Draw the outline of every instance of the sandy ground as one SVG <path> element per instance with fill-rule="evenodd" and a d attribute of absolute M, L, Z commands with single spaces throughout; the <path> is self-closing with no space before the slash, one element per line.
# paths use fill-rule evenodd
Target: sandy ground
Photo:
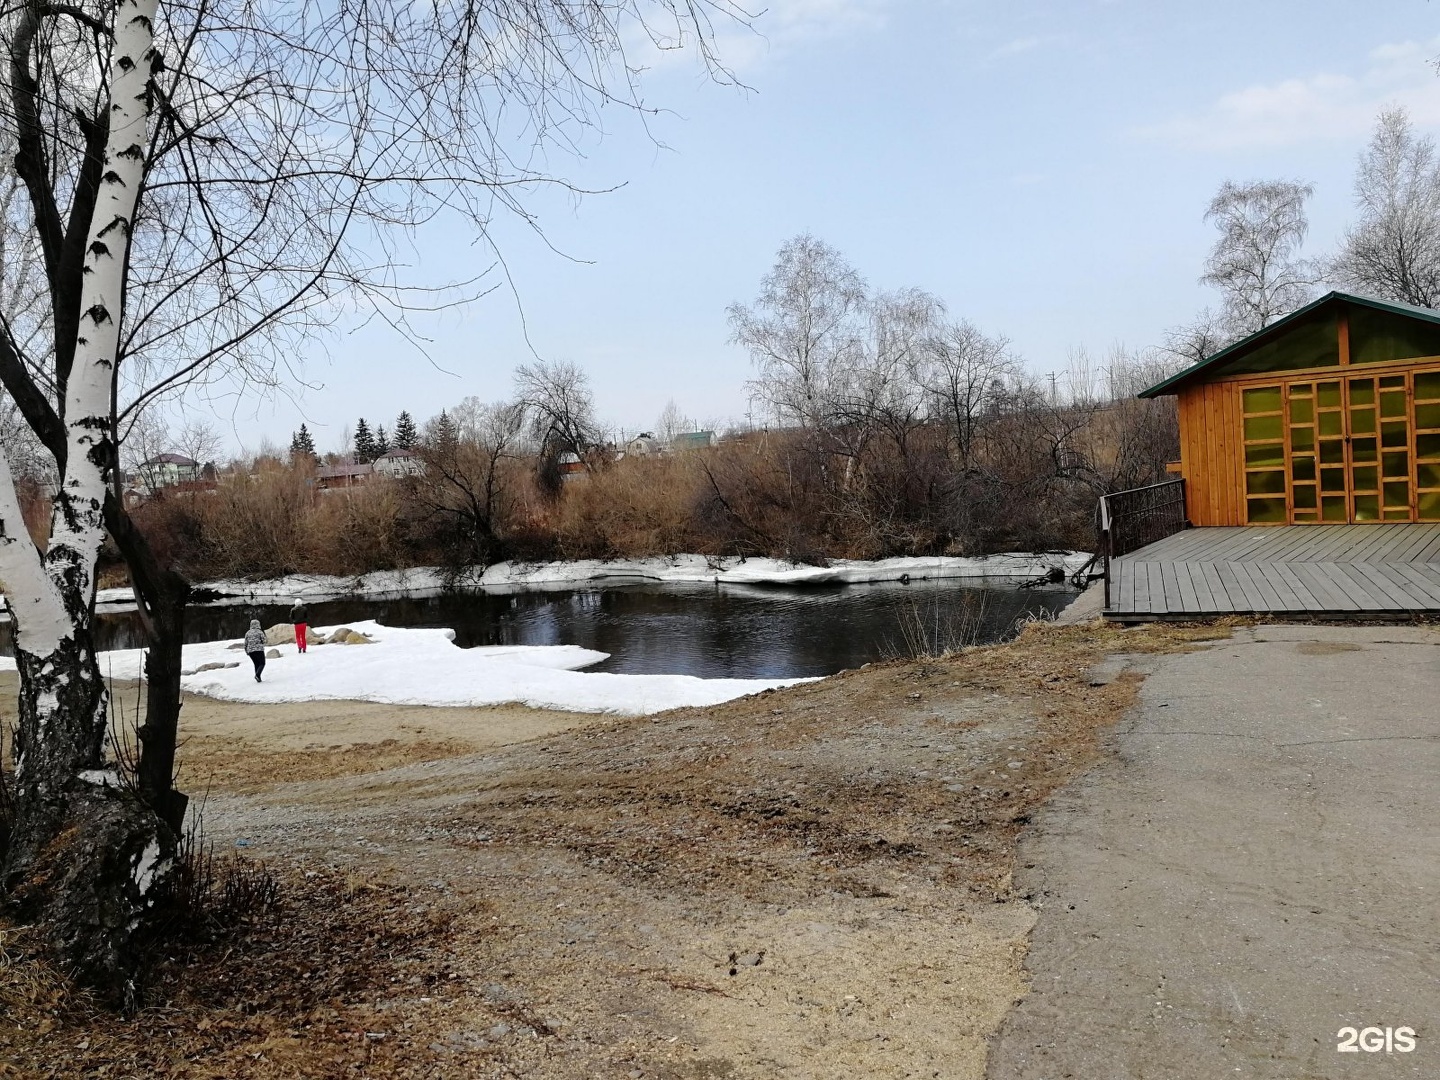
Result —
<path fill-rule="evenodd" d="M 1022 964 L 1035 911 L 1014 883 L 1016 837 L 1053 793 L 1098 757 L 1102 735 L 1135 702 L 1138 676 L 1091 678 L 1110 652 L 1173 651 L 1228 630 L 1035 627 L 1013 643 L 939 660 L 886 664 L 718 706 L 626 720 L 508 710 L 407 709 L 339 703 L 262 708 L 188 699 L 182 776 L 206 777 L 205 830 L 218 849 L 264 861 L 281 880 L 282 905 L 162 966 L 137 1018 L 111 1018 L 52 988 L 28 962 L 10 965 L 0 989 L 0 1076 L 373 1077 L 702 1078 L 983 1077 L 989 1040 L 1026 988 Z"/>
<path fill-rule="evenodd" d="M 476 708 L 439 708 L 338 701 L 249 705 L 185 693 L 182 706 L 179 787 L 189 792 L 259 790 L 277 783 L 377 771 L 408 763 L 468 754 L 611 720 L 597 714 L 545 711 L 516 706 Z M 0 725 L 14 724 L 18 678 L 13 672 L 0 674 Z M 111 691 L 122 715 L 134 715 L 143 704 L 139 684 L 116 681 Z"/>

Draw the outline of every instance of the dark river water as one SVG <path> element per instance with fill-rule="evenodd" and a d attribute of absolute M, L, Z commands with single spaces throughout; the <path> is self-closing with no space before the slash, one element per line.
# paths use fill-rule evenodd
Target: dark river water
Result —
<path fill-rule="evenodd" d="M 621 588 L 509 593 L 454 593 L 433 597 L 375 601 L 347 600 L 309 604 L 309 624 L 323 627 L 369 619 L 397 627 L 453 627 L 458 645 L 577 645 L 611 654 L 610 659 L 590 670 L 630 673 L 672 673 L 711 677 L 791 677 L 827 675 L 875 660 L 1005 639 L 1028 616 L 1058 612 L 1075 594 L 1064 587 L 977 589 L 925 582 L 795 588 L 636 585 Z M 267 626 L 288 620 L 288 605 L 215 605 L 193 606 L 187 614 L 187 642 L 241 637 L 253 617 Z M 134 613 L 100 614 L 97 643 L 102 650 L 139 647 L 142 643 Z"/>

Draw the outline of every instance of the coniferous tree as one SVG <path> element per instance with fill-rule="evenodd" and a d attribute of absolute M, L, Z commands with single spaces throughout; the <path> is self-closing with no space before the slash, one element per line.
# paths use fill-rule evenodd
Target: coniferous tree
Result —
<path fill-rule="evenodd" d="M 290 453 L 292 461 L 303 456 L 313 459 L 316 457 L 316 450 L 313 439 L 306 426 L 303 422 L 300 429 L 292 435 L 292 441 L 290 445 Z"/>
<path fill-rule="evenodd" d="M 412 450 L 418 440 L 418 436 L 415 423 L 408 411 L 402 411 L 396 421 L 392 441 L 394 446 L 401 449 Z"/>
<path fill-rule="evenodd" d="M 363 417 L 358 420 L 354 437 L 354 455 L 357 463 L 367 463 L 373 461 L 376 456 L 373 436 L 365 419 Z"/>
<path fill-rule="evenodd" d="M 431 440 L 441 452 L 452 452 L 458 442 L 459 436 L 458 426 L 453 419 L 448 416 L 448 412 L 442 410 L 433 422 L 433 430 L 431 434 Z"/>
<path fill-rule="evenodd" d="M 377 458 L 383 455 L 389 451 L 390 447 L 389 439 L 382 424 L 377 429 L 373 442 L 374 457 Z"/>

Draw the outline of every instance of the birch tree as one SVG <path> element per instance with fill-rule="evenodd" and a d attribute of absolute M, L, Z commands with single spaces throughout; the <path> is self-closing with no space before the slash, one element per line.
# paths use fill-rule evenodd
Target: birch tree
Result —
<path fill-rule="evenodd" d="M 0 453 L 0 578 L 14 625 L 20 692 L 15 814 L 0 884 L 20 916 L 43 927 L 62 958 L 84 981 L 114 990 L 133 976 L 156 898 L 170 873 L 186 800 L 173 789 L 185 580 L 156 557 L 119 499 L 119 445 L 150 405 L 182 393 L 253 395 L 297 377 L 289 360 L 313 334 L 354 313 L 371 313 L 401 329 L 415 293 L 397 276 L 394 244 L 443 217 L 486 245 L 495 216 L 513 212 L 532 225 L 526 194 L 568 181 L 526 163 L 552 161 L 587 134 L 602 104 L 642 109 L 627 40 L 691 41 L 710 73 L 724 77 L 710 50 L 712 14 L 743 15 L 724 0 L 541 0 L 537 3 L 250 4 L 247 0 L 20 0 L 0 13 L 6 60 L 0 95 L 0 140 L 10 139 L 25 204 L 4 241 L 39 252 L 45 297 L 37 338 L 16 311 L 0 311 L 0 382 L 55 464 L 59 479 L 48 543 L 37 548 L 22 525 L 11 463 Z M 149 648 L 138 773 L 130 783 L 106 763 L 103 748 L 109 713 L 92 637 L 96 559 L 108 530 L 128 563 Z M 425 304 L 462 302 L 484 289 L 460 282 L 454 289 L 419 294 Z"/>
<path fill-rule="evenodd" d="M 1399 108 L 1380 113 L 1372 140 L 1360 157 L 1355 183 L 1355 199 L 1361 218 L 1346 236 L 1331 271 L 1340 282 L 1360 292 L 1430 308 L 1440 305 L 1440 164 L 1433 139 L 1415 135 L 1405 109 Z"/>
<path fill-rule="evenodd" d="M 1305 205 L 1313 193 L 1313 186 L 1291 181 L 1259 181 L 1242 184 L 1225 181 L 1207 209 L 1206 218 L 1221 232 L 1208 258 L 1202 282 L 1220 289 L 1229 330 L 1237 337 L 1252 333 L 1308 302 L 1319 277 L 1314 265 L 1300 255 L 1308 228 Z"/>

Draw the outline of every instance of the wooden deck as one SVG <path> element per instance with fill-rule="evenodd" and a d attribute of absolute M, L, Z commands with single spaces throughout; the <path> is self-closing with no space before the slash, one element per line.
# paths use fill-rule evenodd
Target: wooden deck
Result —
<path fill-rule="evenodd" d="M 1318 526 L 1190 528 L 1111 562 L 1110 605 L 1105 616 L 1124 622 L 1228 614 L 1264 614 L 1329 617 L 1440 614 L 1440 524 L 1384 523 Z"/>

